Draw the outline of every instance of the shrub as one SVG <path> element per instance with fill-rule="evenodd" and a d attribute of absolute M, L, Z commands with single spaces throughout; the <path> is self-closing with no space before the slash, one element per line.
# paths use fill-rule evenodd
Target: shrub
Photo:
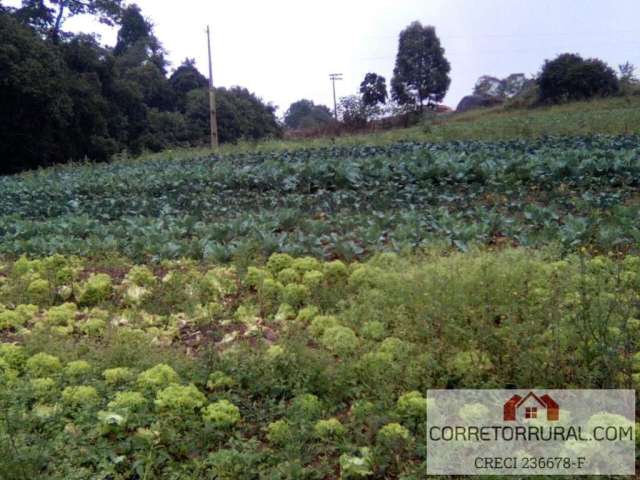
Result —
<path fill-rule="evenodd" d="M 266 278 L 263 282 L 259 292 L 263 300 L 269 303 L 274 304 L 279 304 L 284 292 L 284 286 L 279 282 L 271 278 Z"/>
<path fill-rule="evenodd" d="M 314 432 L 317 437 L 321 439 L 326 441 L 335 440 L 341 438 L 346 433 L 346 429 L 338 419 L 334 418 L 332 418 L 325 420 L 320 420 L 315 424 L 314 428 Z"/>
<path fill-rule="evenodd" d="M 279 445 L 283 445 L 289 442 L 291 439 L 292 432 L 289 423 L 285 420 L 281 419 L 270 423 L 266 429 L 266 436 L 269 442 L 273 444 Z"/>
<path fill-rule="evenodd" d="M 257 465 L 260 459 L 258 453 L 239 451 L 235 449 L 220 449 L 209 455 L 208 460 L 213 474 L 213 478 L 220 480 L 226 480 L 249 479 L 256 478 Z"/>
<path fill-rule="evenodd" d="M 427 408 L 427 400 L 418 391 L 412 391 L 400 396 L 397 402 L 397 410 L 401 416 L 411 418 L 426 418 Z"/>
<path fill-rule="evenodd" d="M 618 92 L 619 84 L 614 70 L 601 60 L 595 59 L 584 60 L 579 54 L 561 54 L 554 60 L 546 61 L 537 81 L 539 88 L 541 102 L 550 103 L 555 103 L 563 101 L 587 99 L 598 96 L 609 96 Z"/>
<path fill-rule="evenodd" d="M 323 408 L 322 403 L 316 395 L 310 394 L 302 394 L 297 396 L 293 399 L 291 409 L 294 416 L 306 420 L 313 420 L 319 417 L 322 413 Z"/>
<path fill-rule="evenodd" d="M 215 371 L 210 374 L 208 378 L 207 385 L 207 389 L 211 390 L 215 390 L 229 388 L 235 385 L 235 382 L 233 378 L 221 371 Z"/>
<path fill-rule="evenodd" d="M 294 307 L 297 307 L 304 303 L 309 297 L 310 293 L 308 288 L 304 285 L 298 284 L 288 284 L 284 289 L 283 294 L 283 298 L 284 302 L 289 304 Z"/>
<path fill-rule="evenodd" d="M 294 260 L 291 267 L 301 275 L 303 275 L 308 272 L 313 271 L 321 270 L 322 266 L 318 260 L 312 257 L 302 257 Z"/>
<path fill-rule="evenodd" d="M 316 316 L 312 321 L 309 327 L 309 333 L 316 338 L 321 338 L 324 333 L 327 329 L 339 326 L 339 320 L 334 316 L 327 316 L 323 315 L 321 316 Z"/>
<path fill-rule="evenodd" d="M 294 259 L 287 254 L 277 253 L 273 253 L 270 257 L 268 261 L 266 267 L 272 275 L 276 275 L 282 270 L 289 267 L 293 264 Z"/>
<path fill-rule="evenodd" d="M 331 327 L 325 330 L 321 340 L 322 345 L 329 350 L 339 355 L 346 355 L 355 351 L 358 346 L 358 339 L 353 330 L 347 327 L 341 326 L 334 326 L 336 327 Z"/>
<path fill-rule="evenodd" d="M 133 284 L 125 290 L 124 299 L 126 303 L 132 306 L 138 306 L 140 305 L 151 296 L 151 292 L 146 288 Z"/>
<path fill-rule="evenodd" d="M 11 329 L 16 329 L 24 325 L 24 323 L 20 315 L 16 311 L 10 310 L 7 310 L 0 312 L 0 330 Z"/>
<path fill-rule="evenodd" d="M 376 437 L 378 444 L 391 450 L 398 450 L 404 448 L 410 440 L 411 438 L 410 432 L 404 427 L 397 423 L 389 423 L 381 428 L 378 432 Z"/>
<path fill-rule="evenodd" d="M 180 380 L 178 374 L 169 366 L 165 364 L 159 364 L 139 374 L 138 379 L 138 385 L 142 388 L 155 390 L 166 387 L 174 383 L 179 383 Z"/>
<path fill-rule="evenodd" d="M 29 299 L 29 301 L 40 305 L 48 303 L 51 299 L 51 289 L 50 285 L 48 281 L 44 279 L 35 279 L 28 285 L 27 290 L 27 296 Z"/>
<path fill-rule="evenodd" d="M 117 392 L 114 399 L 108 403 L 108 408 L 115 411 L 128 412 L 132 412 L 139 411 L 147 405 L 147 400 L 140 392 L 130 391 L 124 391 L 122 392 Z"/>
<path fill-rule="evenodd" d="M 64 373 L 67 377 L 76 378 L 86 375 L 91 372 L 91 365 L 87 361 L 79 360 L 70 362 L 66 365 L 64 369 Z"/>
<path fill-rule="evenodd" d="M 56 392 L 57 382 L 53 379 L 49 377 L 45 377 L 43 378 L 35 378 L 30 381 L 30 385 L 33 391 L 34 397 L 40 400 L 51 398 Z"/>
<path fill-rule="evenodd" d="M 317 290 L 322 284 L 324 279 L 324 275 L 321 271 L 313 270 L 305 273 L 303 277 L 302 283 L 306 286 L 312 291 Z"/>
<path fill-rule="evenodd" d="M 85 306 L 91 306 L 96 305 L 109 299 L 112 293 L 112 280 L 110 276 L 103 273 L 91 275 L 84 284 L 77 287 L 78 293 L 78 303 Z"/>
<path fill-rule="evenodd" d="M 134 373 L 131 369 L 124 367 L 117 367 L 113 368 L 104 370 L 102 374 L 105 380 L 108 385 L 118 385 L 126 383 L 134 379 Z"/>
<path fill-rule="evenodd" d="M 79 325 L 79 330 L 83 333 L 88 336 L 98 336 L 104 333 L 105 329 L 106 331 L 107 324 L 105 320 L 100 318 L 89 318 L 84 322 Z"/>
<path fill-rule="evenodd" d="M 342 261 L 338 260 L 333 260 L 335 261 L 328 262 L 324 264 L 323 269 L 326 279 L 332 284 L 337 284 L 341 283 L 347 279 L 349 275 L 348 268 Z"/>
<path fill-rule="evenodd" d="M 26 368 L 30 375 L 34 377 L 45 377 L 49 375 L 55 374 L 60 372 L 62 368 L 62 365 L 58 357 L 41 352 L 29 358 L 26 362 Z"/>
<path fill-rule="evenodd" d="M 23 347 L 19 345 L 10 343 L 0 343 L 0 358 L 7 362 L 8 365 L 13 368 L 20 368 L 26 363 L 27 357 Z"/>
<path fill-rule="evenodd" d="M 185 386 L 173 384 L 158 392 L 155 403 L 157 409 L 163 411 L 168 411 L 177 414 L 185 414 L 192 413 L 197 409 L 201 408 L 206 402 L 206 397 L 192 384 Z"/>
<path fill-rule="evenodd" d="M 64 303 L 63 305 L 51 307 L 46 313 L 47 321 L 51 326 L 71 326 L 74 324 L 77 311 L 77 306 L 72 303 Z"/>
<path fill-rule="evenodd" d="M 200 292 L 203 298 L 206 298 L 207 301 L 219 301 L 222 297 L 234 294 L 237 290 L 237 276 L 234 268 L 223 268 L 219 267 L 208 271 L 204 274 L 200 283 Z"/>
<path fill-rule="evenodd" d="M 241 420 L 241 417 L 239 409 L 229 401 L 224 399 L 208 405 L 203 412 L 203 419 L 217 429 L 223 429 L 230 428 Z"/>
<path fill-rule="evenodd" d="M 286 353 L 285 348 L 280 345 L 270 345 L 265 353 L 265 357 L 270 361 L 275 361 L 284 357 Z"/>
<path fill-rule="evenodd" d="M 247 268 L 247 273 L 244 279 L 245 284 L 250 287 L 257 289 L 260 288 L 264 280 L 270 276 L 270 273 L 266 270 L 251 266 Z"/>
<path fill-rule="evenodd" d="M 274 318 L 274 320 L 278 322 L 283 322 L 292 319 L 296 317 L 296 312 L 294 308 L 289 304 L 283 303 L 279 307 Z"/>
<path fill-rule="evenodd" d="M 62 393 L 62 399 L 64 404 L 76 408 L 80 408 L 88 406 L 93 406 L 99 403 L 100 398 L 95 388 L 91 386 L 71 386 L 65 388 Z"/>
<path fill-rule="evenodd" d="M 310 322 L 318 315 L 319 311 L 318 307 L 311 305 L 303 308 L 299 310 L 297 315 L 296 320 L 304 324 L 308 324 Z"/>
<path fill-rule="evenodd" d="M 369 448 L 365 447 L 359 449 L 359 455 L 355 456 L 346 454 L 342 454 L 339 461 L 340 465 L 341 478 L 346 480 L 351 479 L 365 478 L 373 474 L 373 457 Z"/>
<path fill-rule="evenodd" d="M 277 273 L 277 278 L 279 282 L 286 286 L 286 285 L 298 282 L 300 279 L 300 275 L 295 269 L 291 268 L 286 268 Z"/>
<path fill-rule="evenodd" d="M 365 323 L 362 327 L 362 336 L 368 339 L 373 340 L 380 340 L 385 337 L 386 333 L 386 328 L 383 322 L 377 321 L 370 321 Z"/>
<path fill-rule="evenodd" d="M 127 281 L 141 287 L 153 287 L 157 280 L 152 271 L 148 267 L 144 266 L 135 266 L 131 268 L 126 277 Z"/>

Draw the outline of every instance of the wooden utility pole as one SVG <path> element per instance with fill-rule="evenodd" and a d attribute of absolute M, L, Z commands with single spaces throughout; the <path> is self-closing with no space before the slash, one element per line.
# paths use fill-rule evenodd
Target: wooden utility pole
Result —
<path fill-rule="evenodd" d="M 207 36 L 208 48 L 209 70 L 209 99 L 210 121 L 210 138 L 211 148 L 215 150 L 219 147 L 218 135 L 218 131 L 216 111 L 215 91 L 213 82 L 212 69 L 211 41 L 210 36 L 210 29 L 208 25 L 206 30 Z"/>
<path fill-rule="evenodd" d="M 329 75 L 329 77 L 333 84 L 333 88 L 334 110 L 334 116 L 336 121 L 338 121 L 337 102 L 336 97 L 336 93 L 335 82 L 343 79 L 341 73 L 333 73 Z"/>

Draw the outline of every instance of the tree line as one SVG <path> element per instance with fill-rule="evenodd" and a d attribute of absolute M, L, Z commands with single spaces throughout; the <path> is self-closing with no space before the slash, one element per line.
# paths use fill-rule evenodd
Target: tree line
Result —
<path fill-rule="evenodd" d="M 358 94 L 342 97 L 337 108 L 341 121 L 349 127 L 363 127 L 372 119 L 385 115 L 397 115 L 417 112 L 422 113 L 425 108 L 430 109 L 443 100 L 451 83 L 450 75 L 451 67 L 434 27 L 415 21 L 400 32 L 394 71 L 389 90 L 386 78 L 374 72 L 367 73 L 360 85 Z M 309 129 L 321 127 L 334 121 L 331 110 L 323 105 L 316 105 L 312 100 L 302 99 L 292 104 L 284 115 L 284 124 L 289 129 Z"/>
<path fill-rule="evenodd" d="M 208 81 L 197 69 L 193 60 L 187 59 L 170 75 L 165 50 L 153 31 L 153 26 L 136 5 L 123 6 L 122 0 L 23 0 L 21 8 L 13 9 L 0 5 L 0 156 L 0 173 L 4 174 L 85 158 L 97 161 L 107 160 L 115 153 L 126 151 L 136 154 L 146 150 L 157 151 L 169 147 L 205 144 L 209 133 Z M 266 103 L 244 87 L 216 88 L 220 142 L 234 142 L 240 139 L 259 139 L 280 134 L 281 128 L 275 116 L 276 107 Z M 93 15 L 101 21 L 118 27 L 117 44 L 113 47 L 102 46 L 94 35 L 69 33 L 63 29 L 65 20 L 80 13 Z"/>

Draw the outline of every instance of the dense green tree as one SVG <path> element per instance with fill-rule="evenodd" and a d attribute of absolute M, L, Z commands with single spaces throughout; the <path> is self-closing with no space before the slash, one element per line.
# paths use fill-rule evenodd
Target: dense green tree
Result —
<path fill-rule="evenodd" d="M 355 95 L 342 97 L 339 102 L 339 110 L 342 122 L 347 126 L 351 128 L 361 128 L 366 126 L 369 115 L 368 109 L 362 97 Z"/>
<path fill-rule="evenodd" d="M 508 76 L 503 79 L 487 75 L 481 76 L 477 81 L 474 87 L 473 96 L 489 97 L 497 99 L 502 99 L 511 98 L 518 95 L 532 84 L 533 80 L 529 79 L 522 73 L 516 73 Z"/>
<path fill-rule="evenodd" d="M 5 173 L 17 171 L 42 165 L 48 165 L 65 160 L 65 130 L 73 116 L 73 103 L 69 93 L 68 82 L 69 76 L 62 55 L 39 37 L 33 30 L 21 25 L 12 17 L 3 13 L 0 18 L 0 172 Z"/>
<path fill-rule="evenodd" d="M 187 59 L 173 73 L 169 79 L 169 83 L 176 96 L 176 105 L 179 110 L 184 112 L 186 108 L 187 95 L 190 91 L 208 87 L 208 81 L 197 69 L 195 65 L 195 59 Z"/>
<path fill-rule="evenodd" d="M 316 105 L 312 100 L 302 99 L 291 104 L 289 108 L 285 113 L 284 118 L 284 123 L 286 127 L 292 129 L 315 128 L 325 125 L 333 121 L 333 116 L 330 109 L 323 105 Z"/>
<path fill-rule="evenodd" d="M 373 108 L 379 104 L 385 104 L 388 97 L 386 82 L 385 78 L 375 73 L 367 73 L 363 81 L 360 85 L 360 92 L 362 96 L 362 100 L 365 105 Z"/>
<path fill-rule="evenodd" d="M 619 89 L 619 82 L 613 69 L 599 59 L 584 59 L 578 54 L 565 53 L 550 61 L 546 61 L 537 80 L 539 88 L 539 100 L 543 103 L 554 103 L 572 100 L 581 100 L 599 96 L 608 96 L 617 93 Z"/>
<path fill-rule="evenodd" d="M 115 153 L 126 150 L 135 154 L 141 151 L 204 143 L 208 139 L 209 123 L 207 81 L 197 70 L 192 60 L 188 60 L 167 79 L 165 54 L 161 44 L 155 36 L 151 23 L 144 19 L 139 8 L 133 5 L 124 10 L 116 48 L 103 47 L 93 35 L 67 33 L 59 36 L 56 42 L 50 41 L 51 15 L 58 2 L 32 2 L 20 9 L 0 8 L 0 170 L 1 174 L 87 158 L 106 161 Z M 243 139 L 255 140 L 281 134 L 274 108 L 244 88 L 218 89 L 218 112 L 221 142 L 233 142 Z M 43 19 L 40 27 L 35 20 L 38 15 Z M 65 3 L 67 10 L 72 3 Z"/>
<path fill-rule="evenodd" d="M 243 139 L 248 140 L 256 140 L 267 137 L 278 137 L 281 132 L 275 116 L 275 107 L 265 103 L 254 94 L 242 87 L 216 88 L 218 130 L 220 142 L 236 142 Z M 201 143 L 207 143 L 209 132 L 209 102 L 207 89 L 191 90 L 187 95 L 186 111 L 185 115 L 191 139 L 199 138 Z"/>
<path fill-rule="evenodd" d="M 419 22 L 414 22 L 400 33 L 398 50 L 392 83 L 392 97 L 398 104 L 416 106 L 421 111 L 425 101 L 429 105 L 442 101 L 450 85 L 450 65 L 444 55 L 444 51 L 433 26 L 424 26 Z"/>
<path fill-rule="evenodd" d="M 97 160 L 106 160 L 124 146 L 115 139 L 110 131 L 110 110 L 108 94 L 105 95 L 105 85 L 109 85 L 113 80 L 114 72 L 109 63 L 104 60 L 108 52 L 98 44 L 94 37 L 87 35 L 77 35 L 68 42 L 63 43 L 60 49 L 69 72 L 66 82 L 70 97 L 72 101 L 72 110 L 73 114 L 65 130 L 68 139 L 65 143 L 65 159 L 79 159 L 87 157 Z"/>
<path fill-rule="evenodd" d="M 113 52 L 117 55 L 121 55 L 129 48 L 141 42 L 148 42 L 152 34 L 152 24 L 144 18 L 140 9 L 136 4 L 132 4 L 122 11 L 121 25 L 117 37 L 117 42 Z"/>
<path fill-rule="evenodd" d="M 87 14 L 96 16 L 100 22 L 111 25 L 120 19 L 123 0 L 22 0 L 22 8 L 17 13 L 19 18 L 37 28 L 41 33 L 49 36 L 55 43 L 59 42 L 61 30 L 65 20 L 76 15 Z"/>

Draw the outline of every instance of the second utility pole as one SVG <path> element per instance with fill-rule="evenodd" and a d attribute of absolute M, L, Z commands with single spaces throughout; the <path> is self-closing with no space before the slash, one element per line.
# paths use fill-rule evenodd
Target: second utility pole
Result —
<path fill-rule="evenodd" d="M 216 111 L 215 92 L 213 83 L 212 70 L 211 42 L 210 35 L 210 29 L 208 25 L 207 28 L 208 55 L 209 61 L 209 99 L 210 121 L 210 136 L 211 148 L 214 150 L 218 148 L 218 132 Z"/>
<path fill-rule="evenodd" d="M 336 121 L 338 121 L 337 105 L 335 84 L 336 80 L 342 80 L 342 74 L 340 73 L 333 73 L 329 75 L 329 76 L 333 84 L 333 88 L 334 110 L 334 116 Z"/>

